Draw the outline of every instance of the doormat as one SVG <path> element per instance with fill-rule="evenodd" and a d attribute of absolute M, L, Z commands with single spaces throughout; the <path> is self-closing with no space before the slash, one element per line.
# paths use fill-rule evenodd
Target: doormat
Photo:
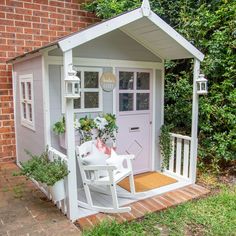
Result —
<path fill-rule="evenodd" d="M 178 181 L 175 179 L 165 175 L 158 172 L 147 172 L 145 173 L 139 174 L 134 176 L 135 188 L 136 192 L 143 192 L 157 188 L 171 184 L 175 183 Z M 119 186 L 125 189 L 130 192 L 130 188 L 129 179 L 128 177 L 118 183 Z"/>

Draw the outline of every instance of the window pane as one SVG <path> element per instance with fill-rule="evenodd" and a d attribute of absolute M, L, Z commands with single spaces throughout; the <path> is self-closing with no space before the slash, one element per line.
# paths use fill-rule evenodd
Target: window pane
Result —
<path fill-rule="evenodd" d="M 137 89 L 140 90 L 149 90 L 150 86 L 150 74 L 146 72 L 138 72 L 137 75 Z"/>
<path fill-rule="evenodd" d="M 29 117 L 28 118 L 31 122 L 32 120 L 32 105 L 30 104 L 28 104 L 28 111 Z"/>
<path fill-rule="evenodd" d="M 149 110 L 149 93 L 137 93 L 136 109 L 137 110 Z"/>
<path fill-rule="evenodd" d="M 97 72 L 84 72 L 84 88 L 99 88 L 99 73 Z"/>
<path fill-rule="evenodd" d="M 27 96 L 30 101 L 31 99 L 31 83 L 29 82 L 27 82 Z"/>
<path fill-rule="evenodd" d="M 119 96 L 119 111 L 132 111 L 133 109 L 133 94 L 131 93 L 120 93 Z"/>
<path fill-rule="evenodd" d="M 81 107 L 81 100 L 79 97 L 78 99 L 74 99 L 74 109 L 80 109 Z"/>
<path fill-rule="evenodd" d="M 22 91 L 21 89 L 22 93 L 22 98 L 25 99 L 25 83 L 23 82 L 21 82 L 21 87 Z"/>
<path fill-rule="evenodd" d="M 85 92 L 84 95 L 84 100 L 85 98 L 84 104 L 84 108 L 98 108 L 99 106 L 99 93 L 97 92 Z"/>
<path fill-rule="evenodd" d="M 22 103 L 23 117 L 25 120 L 26 118 L 26 104 L 24 103 Z"/>
<path fill-rule="evenodd" d="M 133 89 L 134 79 L 134 73 L 132 72 L 119 72 L 119 89 L 122 90 L 131 90 Z"/>

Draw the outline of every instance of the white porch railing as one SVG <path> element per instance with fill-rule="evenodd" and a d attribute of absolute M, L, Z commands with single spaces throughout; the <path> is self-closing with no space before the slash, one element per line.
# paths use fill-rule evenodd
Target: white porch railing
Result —
<path fill-rule="evenodd" d="M 179 176 L 186 178 L 190 178 L 190 151 L 191 141 L 191 137 L 178 134 L 171 133 L 172 145 L 172 153 L 171 157 L 169 161 L 169 164 L 166 170 Z"/>

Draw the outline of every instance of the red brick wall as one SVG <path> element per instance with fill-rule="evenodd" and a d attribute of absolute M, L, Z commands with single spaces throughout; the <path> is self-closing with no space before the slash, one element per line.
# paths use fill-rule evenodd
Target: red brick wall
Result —
<path fill-rule="evenodd" d="M 91 24 L 99 20 L 92 15 L 92 14 L 82 10 L 82 0 L 0 0 L 0 162 L 14 161 L 16 153 L 15 148 L 14 121 L 12 86 L 11 66 L 6 64 L 6 60 L 34 49 L 42 46 L 72 32 L 74 32 Z"/>

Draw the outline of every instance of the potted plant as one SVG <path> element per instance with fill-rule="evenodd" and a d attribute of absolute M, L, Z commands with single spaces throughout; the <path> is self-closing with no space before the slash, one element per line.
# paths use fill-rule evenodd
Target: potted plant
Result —
<path fill-rule="evenodd" d="M 96 124 L 93 119 L 88 117 L 89 116 L 84 116 L 86 117 L 80 118 L 79 123 L 80 121 L 80 127 L 78 129 L 79 133 L 80 131 L 81 138 L 81 142 L 85 142 L 91 140 L 96 139 L 98 135 L 98 132 Z"/>
<path fill-rule="evenodd" d="M 59 137 L 59 143 L 62 148 L 66 149 L 67 147 L 66 132 L 65 117 L 63 116 L 61 120 L 57 122 L 53 125 L 53 129 L 54 133 L 58 135 Z M 75 135 L 75 142 L 76 144 L 80 144 L 80 136 L 77 130 L 79 129 L 80 125 L 80 124 L 78 120 L 79 119 L 75 119 L 74 121 Z"/>
<path fill-rule="evenodd" d="M 105 113 L 102 117 L 96 118 L 95 119 L 96 123 L 99 131 L 98 136 L 103 142 L 110 146 L 114 146 L 116 142 L 116 134 L 118 131 L 118 127 L 116 124 L 116 116 L 112 114 L 108 113 L 106 115 Z"/>
<path fill-rule="evenodd" d="M 52 195 L 53 200 L 55 201 L 59 201 L 64 199 L 65 197 L 64 178 L 69 174 L 69 172 L 65 163 L 59 159 L 49 160 L 48 156 L 48 152 L 47 150 L 40 155 L 33 155 L 29 152 L 27 150 L 27 154 L 31 157 L 27 162 L 21 163 L 22 168 L 21 171 L 16 175 L 24 175 L 29 178 L 31 178 L 43 184 L 46 184 L 49 188 Z"/>

